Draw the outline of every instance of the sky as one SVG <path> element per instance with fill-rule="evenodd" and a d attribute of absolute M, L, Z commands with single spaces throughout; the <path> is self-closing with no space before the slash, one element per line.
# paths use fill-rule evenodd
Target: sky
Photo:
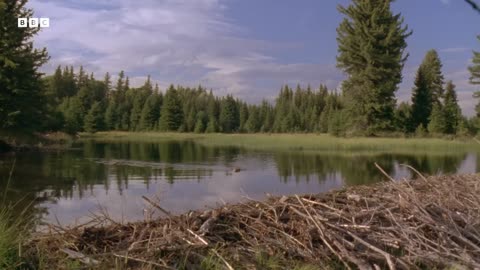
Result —
<path fill-rule="evenodd" d="M 51 73 L 59 65 L 83 66 L 101 79 L 107 71 L 114 75 L 123 69 L 130 78 L 133 86 L 142 85 L 148 75 L 164 89 L 171 83 L 187 86 L 202 85 L 213 90 L 216 95 L 231 94 L 254 104 L 264 99 L 273 100 L 283 85 L 309 84 L 316 89 L 321 83 L 338 90 L 344 75 L 336 66 L 337 45 L 336 38 L 336 29 L 343 17 L 337 10 L 337 5 L 348 5 L 350 0 L 30 0 L 28 6 L 34 9 L 36 17 L 50 17 L 50 28 L 44 28 L 35 41 L 36 47 L 47 47 L 52 60 L 43 68 L 45 73 Z M 413 34 L 407 40 L 409 57 L 403 72 L 403 80 L 396 94 L 399 101 L 409 101 L 416 71 L 426 52 L 431 49 L 437 50 L 443 63 L 443 70 L 446 80 L 452 80 L 457 86 L 458 97 L 464 114 L 472 116 L 476 102 L 472 97 L 472 93 L 480 88 L 468 84 L 468 70 L 473 50 L 480 51 L 480 43 L 475 37 L 480 34 L 480 14 L 474 11 L 462 0 L 398 0 L 392 6 L 393 12 L 402 14 Z"/>

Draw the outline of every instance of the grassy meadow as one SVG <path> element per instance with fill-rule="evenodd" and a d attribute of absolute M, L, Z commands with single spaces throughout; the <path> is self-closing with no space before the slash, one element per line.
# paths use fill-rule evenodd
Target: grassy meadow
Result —
<path fill-rule="evenodd" d="M 156 142 L 168 140 L 192 140 L 198 143 L 208 146 L 233 146 L 256 150 L 310 151 L 332 151 L 355 152 L 391 152 L 400 153 L 433 152 L 458 151 L 475 151 L 480 150 L 480 144 L 474 139 L 415 138 L 390 138 L 368 137 L 346 138 L 335 137 L 327 134 L 222 134 L 218 133 L 210 134 L 176 133 L 144 132 L 101 132 L 93 134 L 82 134 L 81 139 L 93 139 L 97 141 L 114 142 Z"/>

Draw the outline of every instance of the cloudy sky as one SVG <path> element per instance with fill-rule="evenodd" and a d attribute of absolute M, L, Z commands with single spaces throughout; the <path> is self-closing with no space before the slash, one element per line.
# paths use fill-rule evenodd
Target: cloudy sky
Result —
<path fill-rule="evenodd" d="M 271 99 L 276 95 L 283 84 L 310 84 L 314 86 L 324 83 L 332 89 L 338 87 L 344 75 L 334 66 L 337 52 L 336 29 L 342 18 L 336 8 L 338 4 L 348 5 L 349 0 L 30 0 L 29 6 L 34 8 L 36 17 L 50 17 L 50 28 L 44 29 L 36 40 L 36 46 L 46 46 L 52 58 L 44 70 L 49 73 L 58 65 L 82 65 L 101 78 L 105 72 L 116 73 L 123 69 L 135 85 L 140 85 L 148 74 L 164 88 L 170 83 L 194 86 L 200 84 L 212 89 L 218 96 L 230 93 L 251 102 L 257 102 L 264 98 Z M 475 88 L 468 84 L 468 72 L 466 68 L 469 64 L 473 49 L 480 50 L 480 43 L 475 38 L 480 32 L 480 14 L 476 13 L 461 0 L 401 0 L 393 4 L 394 11 L 404 14 L 405 21 L 414 32 L 408 40 L 410 57 L 404 69 L 404 79 L 397 94 L 399 100 L 406 100 L 410 98 L 414 74 L 426 51 L 432 48 L 438 49 L 443 62 L 445 78 L 455 81 L 464 113 L 471 115 L 476 101 L 470 97 Z"/>

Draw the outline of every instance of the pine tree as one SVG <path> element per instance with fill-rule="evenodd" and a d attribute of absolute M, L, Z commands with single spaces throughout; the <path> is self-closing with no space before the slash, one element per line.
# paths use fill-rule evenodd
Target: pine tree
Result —
<path fill-rule="evenodd" d="M 207 115 L 204 111 L 200 111 L 197 115 L 196 123 L 195 125 L 194 132 L 197 133 L 201 133 L 205 132 L 207 119 Z"/>
<path fill-rule="evenodd" d="M 177 91 L 172 84 L 165 94 L 161 112 L 160 123 L 160 129 L 164 131 L 178 131 L 183 122 L 183 111 L 182 106 L 179 99 Z"/>
<path fill-rule="evenodd" d="M 111 81 L 111 77 L 108 71 L 105 75 L 103 83 L 105 88 L 106 97 L 110 97 L 111 95 L 112 85 Z"/>
<path fill-rule="evenodd" d="M 402 69 L 409 54 L 403 54 L 407 45 L 405 40 L 411 33 L 403 24 L 403 20 L 400 14 L 394 15 L 390 8 L 391 0 L 355 0 L 347 7 L 340 6 L 339 11 L 347 16 L 341 23 L 337 29 L 338 53 L 336 65 L 349 75 L 348 79 L 344 81 L 343 88 L 347 109 L 350 115 L 349 130 L 371 133 L 381 130 L 393 130 L 392 124 L 394 109 L 396 104 L 395 93 L 402 78 Z"/>
<path fill-rule="evenodd" d="M 208 122 L 206 130 L 206 133 L 214 133 L 218 132 L 218 122 L 215 117 L 210 116 Z"/>
<path fill-rule="evenodd" d="M 480 85 L 480 51 L 474 51 L 473 53 L 473 57 L 472 61 L 473 65 L 468 68 L 470 72 L 471 75 L 469 80 L 471 84 L 476 85 Z M 477 118 L 480 118 L 480 102 L 475 106 L 476 114 Z M 480 98 L 480 91 L 476 91 L 475 93 L 474 91 L 474 98 Z M 480 35 L 477 37 L 480 42 Z"/>
<path fill-rule="evenodd" d="M 229 133 L 238 131 L 239 125 L 239 113 L 236 102 L 235 101 L 233 97 L 229 95 L 223 100 L 220 115 L 219 122 L 221 129 L 222 132 Z"/>
<path fill-rule="evenodd" d="M 254 106 L 253 105 L 250 109 L 249 116 L 245 124 L 244 128 L 246 132 L 253 133 L 259 132 L 261 128 L 261 121 L 259 113 L 259 109 Z"/>
<path fill-rule="evenodd" d="M 108 130 L 112 130 L 116 129 L 117 123 L 119 122 L 119 118 L 117 113 L 118 109 L 118 105 L 115 99 L 110 99 L 108 103 L 107 108 L 105 114 L 105 121 L 104 119 L 105 124 L 105 128 Z"/>
<path fill-rule="evenodd" d="M 85 118 L 83 127 L 86 132 L 93 133 L 102 130 L 103 126 L 103 117 L 102 104 L 99 102 L 95 102 L 92 106 Z"/>
<path fill-rule="evenodd" d="M 412 119 L 411 114 L 412 116 L 411 110 L 412 110 L 411 106 L 407 103 L 403 102 L 401 102 L 395 111 L 395 126 L 398 132 L 407 133 L 414 131 L 411 120 Z"/>
<path fill-rule="evenodd" d="M 141 115 L 139 127 L 139 130 L 149 131 L 155 129 L 155 126 L 159 119 L 160 115 L 160 99 L 159 95 L 154 93 L 148 97 L 142 110 Z"/>
<path fill-rule="evenodd" d="M 239 131 L 242 132 L 246 131 L 246 126 L 245 128 L 246 123 L 249 118 L 249 113 L 248 106 L 246 103 L 242 103 L 241 105 L 240 103 L 239 120 Z"/>
<path fill-rule="evenodd" d="M 457 96 L 455 89 L 455 86 L 452 81 L 448 81 L 446 85 L 445 99 L 444 104 L 445 126 L 445 132 L 448 134 L 456 134 L 459 127 L 462 121 L 462 114 L 461 109 L 458 103 Z"/>
<path fill-rule="evenodd" d="M 430 117 L 430 121 L 428 125 L 428 132 L 432 134 L 441 134 L 445 133 L 446 129 L 446 125 L 445 114 L 444 110 L 440 104 L 435 103 L 433 106 L 432 112 Z"/>
<path fill-rule="evenodd" d="M 33 11 L 25 7 L 27 0 L 19 0 L 15 1 L 2 1 L 0 7 L 0 101 L 0 129 L 7 130 L 21 130 L 30 132 L 40 129 L 42 125 L 42 117 L 46 110 L 46 106 L 45 97 L 43 92 L 44 86 L 40 78 L 42 74 L 38 70 L 48 59 L 46 48 L 39 50 L 33 48 L 33 38 L 41 29 L 28 27 L 18 28 L 18 18 L 28 18 L 33 17 Z"/>
<path fill-rule="evenodd" d="M 441 70 L 442 68 L 442 64 L 437 52 L 432 49 L 426 53 L 420 68 L 424 69 L 424 74 L 426 82 L 427 82 L 428 86 L 427 86 L 430 92 L 432 105 L 429 107 L 432 108 L 434 103 L 441 104 L 444 93 L 443 87 L 444 83 L 444 78 Z"/>
<path fill-rule="evenodd" d="M 410 122 L 411 124 L 409 131 L 414 131 L 411 129 L 416 129 L 420 124 L 426 129 L 430 120 L 430 116 L 432 112 L 432 108 L 433 104 L 432 101 L 432 97 L 428 82 L 426 77 L 424 68 L 422 66 L 418 69 L 414 84 L 415 86 L 413 90 L 412 97 L 412 110 Z"/>
<path fill-rule="evenodd" d="M 83 127 L 83 116 L 85 115 L 85 111 L 82 104 L 81 100 L 77 97 L 72 97 L 70 98 L 66 98 L 62 104 L 60 105 L 60 109 L 64 116 L 65 120 L 65 124 L 64 131 L 70 134 L 75 134 L 81 131 Z"/>
<path fill-rule="evenodd" d="M 129 126 L 130 130 L 135 131 L 141 130 L 140 124 L 140 120 L 142 115 L 142 111 L 145 106 L 145 95 L 142 90 L 136 90 L 131 111 L 130 118 L 130 124 Z"/>

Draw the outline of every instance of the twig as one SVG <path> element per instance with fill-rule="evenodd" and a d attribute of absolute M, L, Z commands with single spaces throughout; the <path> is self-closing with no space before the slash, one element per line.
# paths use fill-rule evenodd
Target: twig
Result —
<path fill-rule="evenodd" d="M 113 254 L 113 256 L 120 258 L 127 260 L 125 261 L 131 260 L 135 261 L 152 265 L 164 268 L 165 269 L 174 269 L 176 268 L 169 267 L 164 261 L 163 263 L 165 264 L 161 264 L 154 262 L 141 259 L 128 256 L 126 256 L 118 254 Z"/>
<path fill-rule="evenodd" d="M 165 214 L 170 218 L 172 218 L 172 214 L 168 211 L 159 206 L 158 204 L 152 201 L 148 198 L 146 196 L 142 196 L 143 199 L 150 204 L 156 208 L 161 211 Z"/>
<path fill-rule="evenodd" d="M 201 237 L 197 234 L 192 231 L 193 230 L 187 229 L 188 232 L 195 236 L 195 238 L 196 238 L 201 241 L 204 245 L 208 246 L 209 245 L 208 242 Z"/>
<path fill-rule="evenodd" d="M 234 269 L 220 254 L 214 249 L 212 249 L 212 252 L 220 258 L 229 270 L 234 270 Z"/>
<path fill-rule="evenodd" d="M 374 166 L 375 164 L 376 168 L 380 170 L 380 172 L 381 172 L 390 180 L 394 182 L 396 181 L 387 173 L 382 169 L 384 168 L 381 168 L 375 161 Z"/>

